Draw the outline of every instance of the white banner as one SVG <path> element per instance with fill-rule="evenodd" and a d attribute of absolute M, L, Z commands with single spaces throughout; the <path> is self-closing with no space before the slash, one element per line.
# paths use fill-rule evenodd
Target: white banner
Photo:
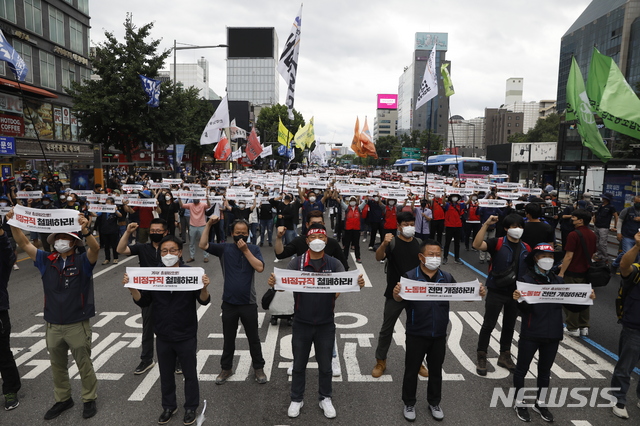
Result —
<path fill-rule="evenodd" d="M 204 189 L 196 189 L 192 191 L 175 191 L 174 194 L 175 197 L 183 199 L 183 200 L 199 198 L 197 199 L 206 199 L 207 197 L 207 190 L 203 188 Z"/>
<path fill-rule="evenodd" d="M 4 217 L 13 207 L 11 206 L 8 206 L 4 207 L 0 207 L 0 216 Z"/>
<path fill-rule="evenodd" d="M 497 192 L 496 195 L 497 197 L 502 198 L 508 200 L 516 200 L 521 197 L 521 194 L 508 192 Z"/>
<path fill-rule="evenodd" d="M 184 182 L 183 181 L 182 179 L 174 179 L 164 178 L 163 177 L 162 182 L 171 185 L 180 185 Z"/>
<path fill-rule="evenodd" d="M 169 189 L 171 185 L 169 183 L 161 182 L 157 182 L 149 181 L 147 184 L 148 188 L 151 189 L 162 189 L 164 188 Z"/>
<path fill-rule="evenodd" d="M 139 290 L 170 291 L 191 291 L 203 288 L 202 278 L 205 273 L 204 269 L 199 267 L 127 267 L 126 272 L 129 277 L 129 282 L 124 286 L 128 288 L 135 288 Z"/>
<path fill-rule="evenodd" d="M 210 187 L 227 187 L 230 185 L 230 181 L 228 180 L 208 180 L 207 186 Z"/>
<path fill-rule="evenodd" d="M 398 189 L 380 189 L 378 192 L 380 197 L 386 198 L 389 199 L 404 199 L 408 196 L 406 190 Z"/>
<path fill-rule="evenodd" d="M 507 205 L 507 201 L 505 200 L 491 199 L 479 199 L 478 202 L 479 206 L 482 207 L 500 208 L 508 206 Z"/>
<path fill-rule="evenodd" d="M 37 199 L 42 198 L 43 193 L 41 192 L 43 191 L 18 191 L 16 195 L 16 198 L 21 199 Z"/>
<path fill-rule="evenodd" d="M 90 190 L 78 190 L 72 189 L 71 192 L 72 193 L 76 194 L 77 196 L 84 197 L 95 194 L 94 193 L 94 191 Z"/>
<path fill-rule="evenodd" d="M 74 232 L 80 231 L 81 227 L 78 221 L 79 215 L 78 211 L 69 209 L 35 209 L 16 205 L 14 208 L 14 216 L 7 223 L 14 227 L 29 231 L 51 233 Z"/>
<path fill-rule="evenodd" d="M 144 189 L 143 185 L 125 184 L 124 183 L 121 187 L 123 192 L 137 191 L 141 191 Z"/>
<path fill-rule="evenodd" d="M 481 284 L 477 279 L 471 282 L 455 283 L 440 283 L 416 281 L 401 277 L 400 282 L 401 288 L 400 295 L 404 300 L 417 301 L 481 301 L 480 290 Z"/>
<path fill-rule="evenodd" d="M 115 213 L 117 209 L 117 205 L 98 204 L 94 204 L 90 203 L 88 209 L 89 211 L 99 213 Z"/>
<path fill-rule="evenodd" d="M 518 188 L 518 192 L 521 194 L 530 195 L 539 195 L 542 193 L 542 189 L 538 188 Z"/>
<path fill-rule="evenodd" d="M 92 194 L 86 196 L 86 201 L 93 202 L 100 202 L 100 194 Z"/>
<path fill-rule="evenodd" d="M 268 156 L 272 155 L 272 145 L 267 145 L 269 146 L 263 147 L 263 149 L 259 156 L 261 157 L 259 158 L 264 158 Z"/>
<path fill-rule="evenodd" d="M 555 303 L 579 305 L 593 305 L 593 301 L 590 297 L 592 290 L 591 284 L 563 284 L 547 285 L 531 284 L 518 281 L 515 283 L 522 296 L 518 300 L 518 302 L 526 302 L 530 304 L 545 303 Z"/>
<path fill-rule="evenodd" d="M 519 183 L 511 182 L 502 182 L 504 183 L 500 183 L 496 184 L 496 188 L 499 189 L 509 189 L 513 190 L 514 189 L 518 189 L 522 187 L 523 186 Z"/>
<path fill-rule="evenodd" d="M 334 293 L 359 292 L 360 288 L 357 282 L 360 273 L 357 269 L 353 271 L 334 273 L 320 273 L 274 268 L 274 272 L 276 279 L 275 290 L 282 290 L 299 292 L 320 293 Z"/>
<path fill-rule="evenodd" d="M 128 199 L 128 205 L 131 207 L 144 207 L 151 208 L 156 207 L 157 201 L 157 200 L 153 198 L 147 199 L 137 198 L 135 199 Z"/>

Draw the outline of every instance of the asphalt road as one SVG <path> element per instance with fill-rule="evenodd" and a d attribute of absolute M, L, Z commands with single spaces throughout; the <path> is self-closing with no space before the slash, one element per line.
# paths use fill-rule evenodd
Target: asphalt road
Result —
<path fill-rule="evenodd" d="M 384 268 L 361 241 L 363 263 L 359 266 L 366 275 L 368 285 L 361 292 L 341 295 L 336 304 L 337 339 L 342 375 L 334 379 L 333 400 L 338 414 L 336 419 L 326 420 L 317 404 L 317 368 L 312 357 L 308 370 L 305 404 L 298 419 L 287 418 L 290 383 L 286 371 L 292 360 L 290 345 L 291 328 L 280 322 L 275 326 L 269 324 L 269 314 L 260 310 L 260 332 L 269 383 L 260 386 L 253 379 L 246 338 L 238 337 L 233 379 L 220 387 L 215 384 L 222 347 L 220 311 L 222 278 L 217 258 L 204 265 L 200 251 L 193 266 L 203 266 L 212 279 L 210 288 L 213 303 L 200 309 L 198 352 L 201 398 L 207 400 L 205 425 L 228 425 L 345 424 L 388 425 L 403 424 L 401 392 L 404 358 L 404 314 L 398 323 L 389 355 L 387 373 L 377 380 L 369 375 L 375 363 L 374 352 L 381 323 L 385 282 Z M 93 321 L 93 358 L 99 381 L 98 413 L 93 419 L 83 420 L 78 375 L 72 379 L 73 395 L 76 405 L 53 421 L 45 422 L 42 416 L 54 402 L 48 357 L 45 349 L 42 313 L 43 298 L 40 278 L 35 267 L 21 253 L 20 270 L 12 273 L 9 288 L 13 329 L 12 343 L 22 378 L 19 408 L 9 412 L 0 412 L 0 425 L 50 424 L 55 425 L 125 425 L 156 424 L 161 411 L 158 367 L 141 376 L 132 375 L 140 356 L 141 313 L 120 282 L 126 266 L 138 266 L 135 256 L 116 265 L 101 266 L 102 254 L 94 271 L 97 314 Z M 552 375 L 552 386 L 561 398 L 562 392 L 568 392 L 565 404 L 552 410 L 557 423 L 581 426 L 626 423 L 612 415 L 610 408 L 589 406 L 608 403 L 604 398 L 591 396 L 608 387 L 615 362 L 606 352 L 615 354 L 620 327 L 616 322 L 614 301 L 618 283 L 615 278 L 608 287 L 597 290 L 597 299 L 591 311 L 591 330 L 589 339 L 567 337 L 561 344 Z M 508 393 L 513 377 L 497 365 L 499 329 L 494 333 L 489 354 L 491 366 L 487 378 L 475 374 L 476 343 L 484 309 L 482 302 L 458 302 L 451 305 L 450 331 L 445 362 L 442 407 L 445 414 L 444 425 L 512 425 L 520 423 L 513 410 L 500 402 L 491 408 L 492 396 Z M 477 252 L 461 251 L 465 265 L 450 263 L 443 267 L 460 282 L 483 278 L 487 264 L 479 265 Z M 426 380 L 420 380 L 418 389 L 417 424 L 433 424 L 426 402 Z M 275 265 L 273 251 L 265 245 L 262 250 L 267 266 L 256 282 L 259 297 L 266 289 L 267 274 Z M 640 413 L 633 390 L 629 394 L 629 411 L 632 418 L 625 424 L 637 424 Z M 181 379 L 178 375 L 178 403 L 184 402 Z M 181 425 L 183 413 L 181 409 L 169 424 Z M 533 365 L 526 385 L 535 386 Z M 532 412 L 533 424 L 543 424 L 542 418 Z M 512 352 L 517 354 L 517 340 L 513 340 Z M 638 376 L 634 374 L 631 389 L 635 388 Z M 584 397 L 585 407 L 576 392 Z"/>

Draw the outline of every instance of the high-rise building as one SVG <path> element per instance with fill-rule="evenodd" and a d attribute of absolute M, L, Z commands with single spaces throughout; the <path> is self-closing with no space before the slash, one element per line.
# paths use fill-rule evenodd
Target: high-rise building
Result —
<path fill-rule="evenodd" d="M 485 117 L 477 117 L 472 119 L 466 120 L 458 114 L 450 118 L 449 143 L 445 148 L 448 148 L 448 152 L 456 152 L 460 155 L 474 157 L 483 157 L 485 154 L 484 146 L 485 132 Z M 458 151 L 453 150 L 458 147 Z"/>
<path fill-rule="evenodd" d="M 640 0 L 593 0 L 562 37 L 561 41 L 557 98 L 559 111 L 564 111 L 566 107 L 566 85 L 573 56 L 575 57 L 582 73 L 586 77 L 590 63 L 592 52 L 594 45 L 602 54 L 612 57 L 629 83 L 633 88 L 640 80 Z"/>
<path fill-rule="evenodd" d="M 485 108 L 485 148 L 491 145 L 495 145 L 507 143 L 510 135 L 517 133 L 522 133 L 524 113 L 510 111 L 504 108 Z"/>
<path fill-rule="evenodd" d="M 395 136 L 397 127 L 398 115 L 397 107 L 398 105 L 398 95 L 394 94 L 377 94 L 377 105 L 376 116 L 374 119 L 374 124 L 373 139 L 375 143 L 379 137 L 388 136 Z"/>
<path fill-rule="evenodd" d="M 448 98 L 444 94 L 444 89 L 441 79 L 438 79 L 438 96 L 419 108 L 415 108 L 416 100 L 433 46 L 436 45 L 436 68 L 438 75 L 441 64 L 445 62 L 448 45 L 448 33 L 415 33 L 413 58 L 411 64 L 405 68 L 399 80 L 398 95 L 398 134 L 405 134 L 415 130 L 421 131 L 430 128 L 433 132 L 442 136 L 447 141 L 449 108 Z"/>
<path fill-rule="evenodd" d="M 255 105 L 276 105 L 279 101 L 279 80 L 280 76 L 276 68 L 279 57 L 278 50 L 278 38 L 274 28 L 240 27 L 227 27 L 227 96 L 230 101 L 248 101 Z"/>
<path fill-rule="evenodd" d="M 513 77 L 506 80 L 505 104 L 512 104 L 518 102 L 522 102 L 523 98 L 523 91 L 524 79 L 517 77 Z"/>

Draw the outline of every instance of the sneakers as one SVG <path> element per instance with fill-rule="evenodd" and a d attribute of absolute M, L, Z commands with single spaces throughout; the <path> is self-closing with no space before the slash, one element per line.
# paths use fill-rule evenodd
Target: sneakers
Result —
<path fill-rule="evenodd" d="M 288 415 L 290 418 L 294 418 L 298 417 L 300 413 L 300 409 L 303 407 L 304 403 L 303 401 L 297 402 L 292 401 L 288 409 Z"/>
<path fill-rule="evenodd" d="M 585 337 L 589 335 L 589 329 L 588 327 L 584 327 L 579 329 L 580 336 L 585 336 Z"/>
<path fill-rule="evenodd" d="M 362 263 L 361 259 L 359 258 L 357 258 L 356 261 L 356 263 Z"/>
<path fill-rule="evenodd" d="M 381 360 L 377 359 L 377 363 L 372 372 L 372 376 L 375 378 L 381 377 L 384 372 L 386 369 L 386 360 Z"/>
<path fill-rule="evenodd" d="M 521 421 L 526 422 L 531 422 L 531 418 L 527 407 L 523 406 L 519 406 L 516 402 L 516 405 L 514 406 L 517 416 Z"/>
<path fill-rule="evenodd" d="M 95 400 L 83 403 L 83 412 L 82 417 L 85 419 L 91 418 L 97 414 L 97 408 Z"/>
<path fill-rule="evenodd" d="M 415 406 L 411 405 L 405 405 L 403 411 L 404 418 L 408 421 L 412 422 L 416 420 Z"/>
<path fill-rule="evenodd" d="M 183 374 L 182 367 L 181 369 L 181 364 L 179 360 L 176 360 L 175 373 L 176 374 Z"/>
<path fill-rule="evenodd" d="M 172 417 L 178 410 L 177 408 L 173 409 L 168 409 L 167 407 L 161 414 L 158 420 L 158 424 L 165 424 L 169 422 L 169 421 Z"/>
<path fill-rule="evenodd" d="M 65 411 L 70 408 L 74 406 L 74 403 L 71 397 L 67 400 L 62 402 L 58 402 L 53 405 L 46 413 L 44 417 L 45 420 L 50 420 L 56 418 Z"/>
<path fill-rule="evenodd" d="M 448 258 L 444 257 L 446 258 L 443 258 L 441 263 L 443 264 L 441 265 L 446 265 L 448 261 Z"/>
<path fill-rule="evenodd" d="M 565 326 L 564 328 L 564 332 L 568 335 L 574 337 L 579 337 L 580 335 L 580 331 L 579 329 L 573 330 L 568 330 Z"/>
<path fill-rule="evenodd" d="M 255 379 L 258 384 L 266 384 L 267 382 L 267 378 L 262 368 L 258 369 L 255 369 L 254 374 L 255 372 Z"/>
<path fill-rule="evenodd" d="M 543 406 L 540 406 L 537 401 L 533 407 L 533 411 L 541 415 L 542 419 L 547 422 L 551 422 L 555 421 L 553 416 L 547 408 Z"/>
<path fill-rule="evenodd" d="M 208 263 L 209 262 L 209 258 L 207 257 L 203 259 L 204 263 Z"/>
<path fill-rule="evenodd" d="M 107 259 L 103 261 L 102 264 L 102 265 L 106 265 L 110 263 L 110 259 Z"/>
<path fill-rule="evenodd" d="M 134 375 L 139 375 L 143 374 L 149 370 L 154 367 L 155 363 L 152 358 L 151 360 L 142 360 L 139 365 L 138 365 L 134 371 Z"/>
<path fill-rule="evenodd" d="M 190 425 L 194 424 L 196 421 L 196 414 L 195 410 L 190 409 L 186 409 L 185 412 L 183 420 L 183 424 L 187 426 Z"/>
<path fill-rule="evenodd" d="M 371 246 L 369 246 L 368 249 L 370 251 L 374 251 L 374 248 Z"/>
<path fill-rule="evenodd" d="M 483 259 L 479 259 L 479 263 L 482 264 L 486 263 L 485 262 L 485 260 Z"/>
<path fill-rule="evenodd" d="M 331 398 L 326 398 L 326 397 L 319 402 L 319 406 L 323 411 L 325 417 L 329 419 L 332 419 L 336 417 L 336 413 L 335 409 L 332 404 Z"/>
<path fill-rule="evenodd" d="M 112 263 L 114 264 L 118 264 L 119 260 L 118 262 L 118 259 L 114 259 Z"/>
<path fill-rule="evenodd" d="M 341 367 L 340 362 L 338 357 L 337 356 L 332 358 L 332 375 L 335 377 L 339 377 L 341 374 Z"/>
<path fill-rule="evenodd" d="M 217 385 L 221 385 L 225 383 L 229 377 L 230 378 L 233 374 L 233 372 L 231 369 L 227 370 L 223 369 L 216 379 L 215 382 Z"/>
<path fill-rule="evenodd" d="M 487 353 L 483 351 L 478 351 L 477 354 L 477 358 L 476 371 L 478 375 L 482 376 L 486 376 L 487 374 Z"/>
<path fill-rule="evenodd" d="M 444 414 L 440 406 L 438 405 L 432 406 L 434 405 L 429 405 L 429 408 L 432 416 L 435 420 L 439 421 L 443 420 L 444 416 Z"/>
<path fill-rule="evenodd" d="M 508 369 L 511 373 L 515 373 L 516 366 L 513 362 L 512 357 L 510 351 L 505 351 L 500 353 L 500 355 L 497 362 L 498 366 Z"/>
<path fill-rule="evenodd" d="M 455 259 L 454 262 L 456 264 L 460 265 L 464 265 L 464 262 L 463 261 L 459 259 Z"/>
<path fill-rule="evenodd" d="M 287 368 L 287 374 L 288 376 L 292 376 L 293 371 L 293 367 L 291 366 Z"/>
<path fill-rule="evenodd" d="M 185 263 L 191 263 L 195 261 L 195 259 L 193 258 L 188 259 Z"/>
<path fill-rule="evenodd" d="M 17 393 L 6 393 L 8 394 L 4 394 L 5 402 L 5 410 L 8 411 L 12 410 L 18 407 L 19 405 L 19 401 L 17 395 Z"/>
<path fill-rule="evenodd" d="M 18 270 L 20 269 L 18 265 L 16 264 L 13 265 L 13 270 Z"/>
<path fill-rule="evenodd" d="M 273 262 L 275 263 L 278 263 L 280 260 L 276 258 L 276 260 L 275 258 Z"/>
<path fill-rule="evenodd" d="M 421 364 L 420 367 L 418 374 L 423 377 L 427 378 L 429 377 L 429 373 L 428 369 L 423 365 L 425 364 Z"/>
<path fill-rule="evenodd" d="M 624 419 L 628 419 L 629 415 L 625 406 L 626 405 L 620 404 L 616 404 L 612 409 L 614 415 L 620 418 Z"/>

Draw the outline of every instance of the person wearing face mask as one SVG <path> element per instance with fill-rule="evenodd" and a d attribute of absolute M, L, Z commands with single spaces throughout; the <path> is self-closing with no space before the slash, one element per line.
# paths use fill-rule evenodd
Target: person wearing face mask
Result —
<path fill-rule="evenodd" d="M 433 218 L 430 224 L 430 238 L 436 240 L 440 244 L 442 244 L 442 240 L 445 227 L 444 224 L 445 220 L 445 214 L 443 208 L 443 199 L 440 197 L 434 197 L 431 206 Z"/>
<path fill-rule="evenodd" d="M 281 196 L 271 199 L 270 201 L 272 205 L 276 210 L 277 219 L 276 222 L 276 226 L 279 227 L 285 226 L 286 230 L 284 236 L 285 244 L 289 243 L 297 236 L 296 229 L 294 225 L 294 216 L 298 216 L 298 204 L 293 199 L 291 194 L 282 193 Z"/>
<path fill-rule="evenodd" d="M 179 201 L 180 207 L 190 212 L 189 219 L 189 239 L 190 237 L 189 248 L 190 258 L 186 261 L 187 263 L 195 261 L 196 248 L 202 235 L 204 235 L 206 222 L 205 216 L 205 212 L 211 204 L 207 198 L 205 203 L 196 197 L 190 202 L 183 204 L 181 198 Z M 209 253 L 205 251 L 203 256 L 206 264 L 209 260 Z M 208 239 L 208 234 L 206 234 L 206 239 Z M 208 228 L 205 232 L 209 232 Z"/>
<path fill-rule="evenodd" d="M 327 418 L 336 418 L 336 411 L 332 403 L 332 354 L 335 338 L 334 308 L 338 293 L 310 293 L 294 292 L 295 306 L 292 334 L 292 345 L 294 358 L 291 385 L 291 401 L 288 411 L 288 416 L 292 418 L 298 417 L 302 408 L 305 389 L 305 379 L 306 369 L 312 344 L 315 350 L 315 355 L 318 366 L 318 376 L 319 386 L 318 390 L 320 407 Z M 289 262 L 287 269 L 312 272 L 343 272 L 345 267 L 335 258 L 325 254 L 327 239 L 326 228 L 320 224 L 311 224 L 307 231 L 307 243 L 309 250 Z M 275 276 L 272 272 L 267 282 L 272 288 L 275 284 Z M 358 285 L 362 288 L 365 284 L 363 276 L 359 274 Z"/>
<path fill-rule="evenodd" d="M 137 223 L 133 222 L 128 225 L 117 246 L 117 252 L 126 256 L 137 255 L 140 267 L 154 267 L 160 264 L 161 258 L 159 251 L 159 246 L 160 242 L 168 233 L 166 220 L 159 218 L 154 218 L 150 224 L 150 240 L 147 244 L 139 243 L 128 245 L 130 236 L 135 232 L 138 227 Z M 142 375 L 152 368 L 155 364 L 153 360 L 154 348 L 154 337 L 152 321 L 152 306 L 142 308 L 142 338 L 140 362 L 134 371 L 134 375 Z"/>
<path fill-rule="evenodd" d="M 383 226 L 385 238 L 386 238 L 386 234 L 396 235 L 397 223 L 397 215 L 399 211 L 396 199 L 388 199 L 384 208 L 384 213 Z"/>
<path fill-rule="evenodd" d="M 49 420 L 57 417 L 75 404 L 71 396 L 71 383 L 69 379 L 69 369 L 68 354 L 70 350 L 77 365 L 82 386 L 83 418 L 93 417 L 97 412 L 96 402 L 97 394 L 97 379 L 91 358 L 91 346 L 92 334 L 90 320 L 95 314 L 93 279 L 93 270 L 98 258 L 100 246 L 89 230 L 89 222 L 85 216 L 78 214 L 78 224 L 81 228 L 80 233 L 54 232 L 49 235 L 48 239 L 55 249 L 52 253 L 41 251 L 31 244 L 21 229 L 11 226 L 12 233 L 18 246 L 31 258 L 41 274 L 45 298 L 44 313 L 46 346 L 49 353 L 54 386 L 54 394 L 56 402 L 45 414 L 44 419 Z M 76 247 L 83 244 L 83 237 L 88 248 L 84 253 L 78 253 Z M 10 220 L 15 213 L 11 210 L 6 216 Z"/>
<path fill-rule="evenodd" d="M 321 198 L 317 195 L 316 191 L 309 191 L 305 199 L 305 194 L 302 188 L 298 187 L 299 195 L 301 200 L 305 200 L 302 204 L 302 234 L 306 234 L 306 217 L 309 212 L 316 210 L 320 211 L 324 213 L 327 200 L 329 196 L 328 191 L 324 192 Z"/>
<path fill-rule="evenodd" d="M 366 200 L 363 200 L 358 206 L 357 198 L 354 196 L 350 196 L 348 206 L 344 201 L 340 204 L 345 213 L 345 228 L 343 234 L 343 243 L 344 257 L 348 258 L 350 249 L 353 244 L 355 251 L 356 262 L 361 264 L 360 251 L 360 242 L 359 242 L 361 223 L 361 218 L 362 210 L 366 204 Z"/>
<path fill-rule="evenodd" d="M 555 230 L 547 223 L 543 222 L 540 218 L 542 214 L 542 209 L 538 201 L 531 201 L 525 207 L 525 213 L 526 221 L 523 234 L 521 239 L 531 247 L 535 247 L 541 243 L 546 243 L 555 246 Z"/>
<path fill-rule="evenodd" d="M 613 200 L 613 193 L 605 193 L 601 195 L 602 203 L 598 208 L 594 214 L 594 220 L 595 232 L 597 239 L 597 254 L 598 258 L 609 263 L 608 246 L 608 237 L 610 231 L 617 231 L 618 215 L 616 208 L 611 203 Z M 613 228 L 611 225 L 612 219 L 614 221 Z"/>
<path fill-rule="evenodd" d="M 406 305 L 406 324 L 405 365 L 402 389 L 402 397 L 404 404 L 404 417 L 409 421 L 414 421 L 416 417 L 415 407 L 418 376 L 425 356 L 429 367 L 429 379 L 427 389 L 427 399 L 432 417 L 436 420 L 442 420 L 445 416 L 440 406 L 442 386 L 442 367 L 445 357 L 447 328 L 449 321 L 449 301 L 404 301 L 400 295 L 401 286 L 398 282 L 393 290 L 393 297 L 395 301 Z M 406 278 L 416 281 L 436 283 L 457 283 L 451 274 L 440 269 L 442 252 L 440 245 L 435 240 L 427 239 L 420 244 L 418 256 L 420 265 L 402 274 Z M 486 289 L 481 285 L 480 295 L 484 297 Z"/>
<path fill-rule="evenodd" d="M 590 262 L 596 251 L 596 237 L 594 232 L 588 226 L 591 221 L 592 217 L 591 213 L 583 209 L 576 209 L 571 214 L 571 219 L 575 230 L 568 234 L 564 257 L 558 275 L 563 278 L 565 283 L 569 284 L 574 283 L 587 283 L 586 275 L 590 266 Z M 590 324 L 590 309 L 588 308 L 578 313 L 565 310 L 566 320 L 566 331 L 568 335 L 575 337 L 584 336 L 588 336 L 588 331 Z M 586 247 L 587 251 L 585 254 L 583 247 Z"/>
<path fill-rule="evenodd" d="M 472 242 L 475 237 L 481 226 L 481 221 L 479 213 L 478 195 L 474 193 L 470 197 L 466 204 L 465 215 L 466 219 L 464 222 L 464 240 L 466 252 L 470 250 L 469 243 Z"/>
<path fill-rule="evenodd" d="M 381 377 L 387 367 L 387 356 L 393 335 L 393 331 L 397 320 L 406 306 L 406 302 L 393 300 L 393 291 L 401 276 L 405 272 L 419 266 L 420 261 L 418 255 L 421 241 L 415 237 L 415 217 L 410 212 L 402 212 L 397 214 L 397 236 L 387 233 L 383 242 L 376 252 L 376 261 L 386 260 L 386 288 L 384 294 L 385 300 L 382 324 L 378 336 L 378 341 L 375 352 L 376 364 L 372 371 L 372 377 L 377 378 Z M 428 377 L 428 371 L 423 365 L 418 373 L 424 377 Z"/>
<path fill-rule="evenodd" d="M 448 200 L 449 200 L 443 207 L 445 218 L 445 241 L 443 255 L 443 264 L 447 263 L 450 245 L 452 238 L 454 243 L 454 259 L 456 264 L 463 264 L 460 258 L 460 241 L 462 237 L 462 229 L 463 225 L 462 221 L 462 217 L 465 212 L 464 203 L 460 201 L 460 196 L 456 194 L 450 194 Z"/>
<path fill-rule="evenodd" d="M 128 288 L 135 303 L 143 309 L 153 306 L 153 328 L 156 335 L 156 344 L 160 376 L 163 411 L 158 420 L 159 424 L 166 424 L 177 411 L 175 374 L 176 360 L 180 363 L 183 372 L 185 397 L 184 408 L 184 425 L 193 425 L 196 421 L 196 411 L 200 402 L 200 395 L 197 368 L 197 340 L 198 322 L 196 301 L 202 306 L 210 303 L 211 298 L 207 288 L 210 282 L 206 274 L 202 276 L 203 289 L 188 291 L 142 291 L 132 288 Z M 159 243 L 159 252 L 162 262 L 153 266 L 170 268 L 187 267 L 181 261 L 183 244 L 182 240 L 172 235 L 163 238 Z M 125 273 L 122 284 L 128 283 L 129 276 Z"/>
<path fill-rule="evenodd" d="M 117 247 L 119 239 L 119 233 L 118 220 L 122 215 L 118 209 L 116 209 L 115 213 L 98 213 L 97 228 L 100 235 L 101 242 L 103 245 L 105 253 L 105 261 L 101 264 L 105 265 L 111 262 L 111 252 L 113 252 L 113 263 L 118 264 L 118 256 Z M 112 206 L 115 205 L 113 197 L 107 197 L 106 201 L 106 205 Z"/>
<path fill-rule="evenodd" d="M 623 255 L 635 244 L 634 237 L 640 227 L 640 195 L 636 195 L 631 206 L 625 208 L 620 212 L 617 224 L 617 239 L 621 244 L 621 251 L 612 264 L 613 268 L 618 268 Z"/>
<path fill-rule="evenodd" d="M 157 198 L 158 198 L 158 204 L 155 209 L 158 217 L 164 219 L 168 226 L 169 235 L 175 235 L 175 231 L 180 222 L 179 214 L 180 208 L 179 204 L 175 201 L 171 192 L 169 191 L 161 191 Z"/>
<path fill-rule="evenodd" d="M 252 244 L 247 244 L 249 237 L 249 223 L 244 220 L 238 220 L 232 223 L 231 229 L 234 242 L 218 244 L 206 240 L 212 225 L 218 221 L 218 217 L 213 216 L 208 221 L 199 243 L 200 248 L 208 253 L 220 258 L 224 283 L 222 300 L 223 350 L 221 358 L 221 371 L 216 380 L 216 385 L 223 385 L 233 374 L 233 363 L 238 322 L 241 321 L 247 337 L 255 379 L 260 384 L 267 383 L 267 378 L 263 370 L 265 363 L 262 353 L 260 337 L 258 331 L 258 308 L 255 287 L 255 272 L 261 273 L 264 269 L 264 262 L 259 246 Z"/>
<path fill-rule="evenodd" d="M 478 207 L 478 213 L 480 217 L 480 223 L 486 223 L 491 216 L 496 216 L 500 218 L 504 218 L 504 213 L 502 209 L 494 207 Z M 488 226 L 485 233 L 485 241 L 492 238 L 496 237 L 496 227 L 497 223 Z M 485 261 L 490 259 L 488 252 L 484 251 L 479 251 L 479 263 L 483 264 Z M 487 199 L 497 199 L 495 193 L 491 192 L 487 195 Z"/>
<path fill-rule="evenodd" d="M 433 218 L 433 214 L 431 209 L 430 209 L 428 200 L 424 199 L 420 201 L 420 207 L 416 207 L 414 210 L 414 214 L 416 219 L 415 223 L 416 231 L 416 236 L 424 241 L 430 236 L 430 223 Z"/>
<path fill-rule="evenodd" d="M 518 345 L 518 351 L 516 367 L 513 377 L 513 383 L 517 393 L 525 386 L 525 378 L 535 354 L 538 353 L 537 370 L 537 397 L 532 410 L 541 415 L 542 419 L 548 422 L 553 422 L 554 418 L 546 406 L 544 401 L 540 400 L 541 393 L 549 388 L 551 370 L 559 347 L 559 343 L 563 338 L 563 318 L 562 313 L 563 307 L 573 312 L 579 312 L 589 307 L 582 305 L 566 305 L 551 303 L 530 304 L 523 302 L 517 304 L 522 319 Z M 519 281 L 530 284 L 545 285 L 563 284 L 564 280 L 552 271 L 555 261 L 555 250 L 552 244 L 542 243 L 534 247 L 525 260 L 526 268 Z M 525 402 L 516 400 L 514 408 L 518 418 L 523 421 L 528 422 L 532 421 Z M 515 289 L 512 295 L 513 299 L 517 301 L 521 296 L 520 290 Z M 592 289 L 591 298 L 595 300 L 595 294 Z"/>
<path fill-rule="evenodd" d="M 507 235 L 503 237 L 493 238 L 485 241 L 485 234 L 489 226 L 498 223 L 498 216 L 491 216 L 483 225 L 474 240 L 473 246 L 476 250 L 487 251 L 491 257 L 486 285 L 488 292 L 485 302 L 485 311 L 477 348 L 477 373 L 482 376 L 487 376 L 487 353 L 492 331 L 495 327 L 500 314 L 504 309 L 500 342 L 500 354 L 497 364 L 513 373 L 515 369 L 510 350 L 513 338 L 515 324 L 517 317 L 517 302 L 511 297 L 516 287 L 516 280 L 526 271 L 525 259 L 530 250 L 529 246 L 520 240 L 524 230 L 524 219 L 519 215 L 514 213 L 506 216 L 501 223 Z"/>
<path fill-rule="evenodd" d="M 375 193 L 371 198 L 367 200 L 368 210 L 369 210 L 365 221 L 369 225 L 370 233 L 369 245 L 368 246 L 369 251 L 374 251 L 374 247 L 376 242 L 376 235 L 379 234 L 380 238 L 380 243 L 382 243 L 385 234 L 383 226 L 385 205 L 381 202 L 379 194 Z"/>

